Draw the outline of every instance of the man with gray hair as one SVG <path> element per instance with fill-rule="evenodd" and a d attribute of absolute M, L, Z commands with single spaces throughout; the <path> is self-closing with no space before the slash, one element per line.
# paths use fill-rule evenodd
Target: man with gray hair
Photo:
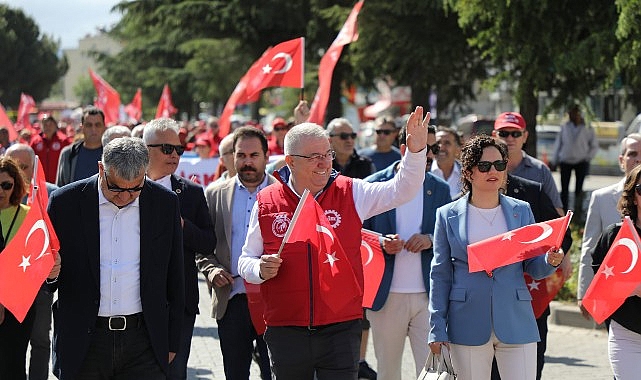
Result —
<path fill-rule="evenodd" d="M 196 252 L 203 253 L 213 252 L 215 245 L 214 229 L 208 210 L 202 186 L 175 174 L 180 156 L 184 151 L 179 138 L 179 127 L 177 122 L 168 118 L 160 118 L 149 121 L 146 126 L 143 133 L 143 140 L 149 150 L 149 164 L 147 168 L 147 178 L 178 195 L 183 238 L 185 293 L 185 305 L 182 324 L 180 345 L 175 359 L 170 365 L 168 379 L 173 380 L 186 379 L 187 373 L 187 366 L 196 315 L 199 311 L 198 274 L 195 259 Z"/>
<path fill-rule="evenodd" d="M 632 133 L 622 139 L 620 146 L 619 164 L 624 176 L 620 181 L 615 184 L 596 190 L 592 192 L 587 213 L 582 244 L 579 266 L 577 293 L 578 304 L 584 317 L 590 320 L 590 315 L 582 304 L 582 300 L 594 276 L 592 265 L 592 253 L 603 230 L 611 224 L 622 222 L 622 217 L 618 209 L 617 204 L 622 194 L 626 176 L 637 166 L 641 163 L 641 133 Z"/>
<path fill-rule="evenodd" d="M 60 255 L 66 263 L 56 281 L 51 284 L 52 291 L 58 289 L 58 298 L 53 306 L 54 322 L 53 372 L 59 379 L 114 378 L 166 379 L 170 363 L 178 352 L 184 307 L 183 239 L 178 198 L 174 193 L 146 178 L 145 173 L 149 160 L 149 151 L 140 138 L 124 137 L 112 141 L 104 147 L 97 175 L 67 185 L 51 194 L 48 211 L 60 242 Z"/>
<path fill-rule="evenodd" d="M 123 137 L 131 137 L 131 131 L 128 127 L 121 125 L 116 125 L 107 128 L 102 135 L 101 140 L 102 146 L 106 145 L 111 141 L 116 138 Z"/>

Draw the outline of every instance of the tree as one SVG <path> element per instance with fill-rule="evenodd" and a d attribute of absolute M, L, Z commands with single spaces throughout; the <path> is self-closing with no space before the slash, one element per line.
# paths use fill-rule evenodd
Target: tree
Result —
<path fill-rule="evenodd" d="M 0 102 L 7 106 L 18 107 L 21 92 L 28 93 L 37 101 L 47 97 L 52 87 L 67 71 L 68 65 L 65 57 L 58 56 L 59 43 L 46 35 L 41 36 L 39 29 L 35 22 L 18 9 L 13 9 L 5 5 L 0 4 L 0 49 L 1 53 L 0 60 Z"/>

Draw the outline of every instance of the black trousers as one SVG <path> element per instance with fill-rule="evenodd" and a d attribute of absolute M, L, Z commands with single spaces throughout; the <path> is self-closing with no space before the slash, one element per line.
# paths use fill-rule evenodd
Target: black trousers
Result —
<path fill-rule="evenodd" d="M 576 202 L 581 202 L 583 194 L 583 183 L 589 171 L 589 161 L 585 161 L 574 164 L 560 163 L 561 187 L 561 198 L 563 205 L 565 211 L 569 209 L 568 201 L 569 197 L 569 186 L 571 174 L 574 169 L 575 175 L 575 205 L 578 209 L 580 206 Z"/>
<path fill-rule="evenodd" d="M 18 322 L 14 316 L 9 310 L 5 310 L 5 316 L 4 320 L 0 325 L 0 380 L 26 380 L 26 353 L 34 318 L 34 307 L 32 306 L 22 323 Z"/>
<path fill-rule="evenodd" d="M 272 370 L 275 380 L 311 380 L 315 378 L 319 380 L 357 380 L 362 330 L 362 323 L 360 319 L 328 325 L 317 329 L 310 329 L 306 327 L 286 326 L 268 327 L 264 337 L 270 352 L 272 364 Z"/>

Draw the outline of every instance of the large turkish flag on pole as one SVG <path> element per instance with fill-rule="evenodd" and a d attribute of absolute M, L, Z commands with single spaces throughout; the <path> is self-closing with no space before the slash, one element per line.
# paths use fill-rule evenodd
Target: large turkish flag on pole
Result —
<path fill-rule="evenodd" d="M 174 116 L 178 111 L 173 104 L 171 95 L 171 91 L 168 85 L 169 84 L 165 84 L 159 101 L 155 118 L 170 118 Z"/>
<path fill-rule="evenodd" d="M 484 270 L 489 273 L 496 268 L 514 263 L 543 254 L 551 248 L 560 248 L 573 212 L 568 211 L 567 215 L 559 218 L 522 227 L 481 241 L 468 246 L 468 264 L 470 273 Z"/>
<path fill-rule="evenodd" d="M 50 247 L 50 236 L 44 216 L 39 202 L 34 202 L 12 240 L 6 246 L 0 255 L 0 303 L 10 310 L 19 322 L 23 321 L 41 286 L 53 268 L 56 252 Z"/>
<path fill-rule="evenodd" d="M 251 98 L 262 89 L 269 87 L 290 87 L 303 88 L 304 84 L 304 38 L 300 37 L 295 39 L 283 42 L 267 50 L 250 70 L 247 75 L 248 79 L 246 83 L 246 97 Z"/>
<path fill-rule="evenodd" d="M 597 272 L 594 277 L 583 298 L 582 303 L 598 324 L 602 323 L 623 304 L 627 297 L 631 296 L 633 291 L 641 282 L 641 267 L 637 264 L 641 242 L 631 219 L 626 216 L 621 227 Z"/>
<path fill-rule="evenodd" d="M 363 297 L 363 307 L 367 308 L 371 308 L 375 299 L 377 293 L 384 273 L 385 265 L 385 260 L 379 238 L 382 234 L 362 228 L 361 256 L 363 267 L 364 280 Z"/>
<path fill-rule="evenodd" d="M 333 71 L 341 55 L 344 46 L 358 39 L 358 33 L 356 21 L 364 1 L 358 1 L 355 5 L 338 35 L 321 59 L 318 74 L 319 86 L 311 106 L 308 121 L 320 125 L 324 125 L 325 113 L 330 94 Z"/>
<path fill-rule="evenodd" d="M 283 240 L 283 246 L 288 243 L 301 241 L 310 243 L 316 249 L 321 298 L 332 311 L 337 312 L 355 300 L 362 303 L 362 291 L 350 262 L 323 210 L 306 188 L 302 196 Z"/>
<path fill-rule="evenodd" d="M 94 106 L 102 110 L 105 116 L 105 124 L 118 123 L 121 102 L 119 93 L 107 82 L 100 76 L 90 69 L 89 70 L 90 75 L 97 93 L 97 97 L 94 103 Z"/>

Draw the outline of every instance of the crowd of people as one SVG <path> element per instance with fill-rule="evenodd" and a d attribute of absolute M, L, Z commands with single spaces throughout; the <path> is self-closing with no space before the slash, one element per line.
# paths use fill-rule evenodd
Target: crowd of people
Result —
<path fill-rule="evenodd" d="M 0 304 L 0 358 L 0 379 L 47 379 L 51 370 L 59 379 L 185 379 L 198 305 L 198 276 L 204 276 L 212 296 L 209 314 L 217 323 L 225 377 L 229 380 L 248 380 L 252 359 L 258 363 L 261 379 L 367 379 L 400 380 L 403 345 L 409 336 L 417 376 L 430 351 L 438 355 L 443 345 L 448 346 L 458 379 L 540 379 L 544 363 L 549 308 L 537 319 L 523 274 L 545 279 L 559 268 L 566 281 L 573 271 L 568 252 L 573 241 L 568 231 L 561 247 L 553 247 L 544 254 L 486 272 L 469 272 L 467 245 L 537 222 L 559 218 L 569 209 L 567 188 L 571 171 L 575 170 L 578 208 L 583 195 L 581 186 L 597 147 L 592 129 L 584 124 L 577 107 L 572 107 L 555 146 L 554 161 L 561 169 L 563 187 L 560 194 L 547 165 L 522 150 L 529 136 L 524 118 L 517 112 L 504 112 L 496 118 L 493 133 L 464 139 L 453 128 L 430 125 L 430 115 L 419 106 L 401 124 L 387 116 L 374 120 L 374 144 L 358 148 L 359 131 L 345 118 L 332 119 L 326 126 L 305 122 L 310 108 L 301 100 L 290 122 L 277 116 L 266 129 L 258 125 L 235 126 L 228 136 L 220 136 L 217 117 L 193 123 L 161 118 L 136 126 L 106 126 L 102 110 L 86 107 L 76 129 L 44 114 L 15 141 L 8 140 L 7 127 L 0 127 L 0 246 L 4 248 L 18 230 L 29 208 L 25 205 L 36 158 L 42 163 L 51 200 L 47 210 L 60 243 L 60 255 L 22 324 Z M 622 140 L 619 161 L 625 176 L 618 184 L 594 192 L 588 206 L 579 273 L 578 305 L 619 228 L 623 214 L 638 223 L 641 192 L 641 135 L 633 133 Z M 351 283 L 328 283 L 321 273 L 341 260 L 308 241 L 283 242 L 299 202 L 307 191 L 322 208 L 333 230 L 329 233 L 344 248 Z M 616 379 L 631 379 L 640 371 L 641 333 L 638 323 L 639 299 L 635 292 L 611 318 L 609 352 Z M 362 308 L 363 270 L 360 253 L 362 227 L 379 233 L 384 259 L 383 275 L 371 308 Z M 202 159 L 217 157 L 216 180 L 205 186 L 176 174 L 181 157 L 188 150 Z M 255 323 L 250 292 L 261 292 L 264 327 Z M 365 360 L 368 340 L 372 339 L 378 368 L 372 368 Z M 25 361 L 30 346 L 30 364 Z"/>

